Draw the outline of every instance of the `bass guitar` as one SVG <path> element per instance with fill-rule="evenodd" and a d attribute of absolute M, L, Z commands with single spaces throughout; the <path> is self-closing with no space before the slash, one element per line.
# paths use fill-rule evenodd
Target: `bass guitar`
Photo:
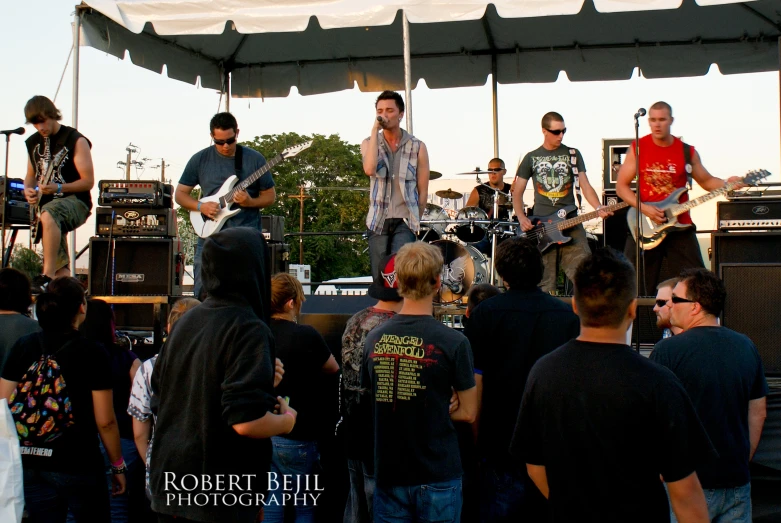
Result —
<path fill-rule="evenodd" d="M 223 184 L 216 194 L 199 199 L 200 203 L 216 202 L 220 209 L 216 217 L 212 219 L 207 217 L 199 211 L 190 211 L 191 222 L 197 235 L 201 238 L 205 238 L 219 231 L 228 219 L 240 212 L 241 208 L 237 206 L 232 209 L 235 194 L 244 190 L 284 159 L 293 157 L 311 146 L 313 142 L 309 141 L 304 143 L 288 148 L 270 160 L 262 167 L 238 184 L 238 177 L 234 175 L 230 176 Z"/>
<path fill-rule="evenodd" d="M 679 199 L 688 190 L 685 186 L 676 190 L 663 200 L 658 202 L 645 202 L 658 208 L 664 212 L 666 219 L 664 223 L 658 224 L 643 214 L 640 215 L 640 234 L 642 249 L 647 250 L 655 248 L 663 241 L 669 232 L 687 228 L 693 225 L 678 223 L 678 216 L 697 206 L 732 190 L 740 184 L 754 185 L 772 173 L 762 169 L 748 172 L 744 177 L 737 181 L 727 183 L 722 187 L 697 198 L 680 204 Z M 627 212 L 627 221 L 629 229 L 635 241 L 638 241 L 637 226 L 637 210 L 633 207 Z"/>
<path fill-rule="evenodd" d="M 517 236 L 536 240 L 539 252 L 544 253 L 552 244 L 567 244 L 572 238 L 563 235 L 561 231 L 571 228 L 586 221 L 599 217 L 599 211 L 595 211 L 567 219 L 567 215 L 577 210 L 576 205 L 568 205 L 555 213 L 545 216 L 528 216 L 535 228 L 524 232 L 518 227 Z M 599 208 L 603 211 L 612 212 L 628 207 L 627 203 L 623 202 Z"/>
<path fill-rule="evenodd" d="M 40 218 L 44 197 L 39 191 L 37 204 L 30 206 L 30 233 L 34 244 L 38 244 L 41 239 Z M 45 174 L 38 182 L 38 188 L 52 183 L 54 173 L 59 166 L 68 154 L 68 149 L 64 146 L 54 157 L 50 162 Z M 46 204 L 53 198 L 46 197 Z"/>

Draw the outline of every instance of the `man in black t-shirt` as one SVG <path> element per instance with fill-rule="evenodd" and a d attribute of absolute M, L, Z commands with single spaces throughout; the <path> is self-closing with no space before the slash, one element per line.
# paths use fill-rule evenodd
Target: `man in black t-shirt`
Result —
<path fill-rule="evenodd" d="M 530 231 L 534 226 L 523 210 L 523 195 L 529 179 L 532 179 L 534 190 L 534 216 L 543 217 L 554 214 L 560 219 L 566 218 L 568 214 L 567 206 L 578 206 L 575 199 L 575 191 L 579 186 L 587 202 L 595 209 L 600 210 L 600 218 L 608 217 L 610 213 L 601 210 L 600 200 L 588 179 L 583 158 L 578 150 L 561 144 L 567 130 L 562 116 L 555 112 L 548 112 L 543 117 L 541 122 L 544 141 L 540 147 L 526 154 L 517 169 L 513 192 L 513 203 L 515 214 L 523 231 Z M 541 284 L 543 291 L 550 293 L 555 292 L 557 276 L 557 257 L 560 253 L 560 265 L 571 282 L 576 269 L 581 260 L 590 253 L 584 227 L 579 224 L 565 232 L 573 240 L 564 245 L 549 248 L 544 254 L 543 258 L 545 269 Z M 577 209 L 572 209 L 569 217 L 574 217 Z"/>
<path fill-rule="evenodd" d="M 655 522 L 669 521 L 669 506 L 662 480 L 666 483 L 673 511 L 681 522 L 707 522 L 707 506 L 695 469 L 702 464 L 713 449 L 682 385 L 671 372 L 649 361 L 627 346 L 628 333 L 637 312 L 635 269 L 622 255 L 611 249 L 597 251 L 582 262 L 575 275 L 574 309 L 581 319 L 580 336 L 540 359 L 530 371 L 510 452 L 525 463 L 529 476 L 548 499 L 552 521 Z"/>
<path fill-rule="evenodd" d="M 481 487 L 480 500 L 481 522 L 543 518 L 539 514 L 542 501 L 538 499 L 524 469 L 510 459 L 509 448 L 529 370 L 537 360 L 578 335 L 579 322 L 570 305 L 541 291 L 538 286 L 543 274 L 542 258 L 534 242 L 521 238 L 513 238 L 501 244 L 497 252 L 496 270 L 510 290 L 481 304 L 473 310 L 464 330 L 474 353 L 478 396 L 483 398 L 478 430 L 478 451 L 481 464 Z"/>
<path fill-rule="evenodd" d="M 697 268 L 684 270 L 673 290 L 669 304 L 671 324 L 685 332 L 659 342 L 651 356 L 652 360 L 670 369 L 683 383 L 705 428 L 719 455 L 717 459 L 698 466 L 697 472 L 707 497 L 710 520 L 751 522 L 751 510 L 749 462 L 758 446 L 766 414 L 766 397 L 768 390 L 761 359 L 755 346 L 749 338 L 719 325 L 718 318 L 724 306 L 726 291 L 723 283 L 713 272 Z"/>
<path fill-rule="evenodd" d="M 394 260 L 399 292 L 404 301 L 398 314 L 368 334 L 365 346 L 365 384 L 373 393 L 375 437 L 375 472 L 374 521 L 378 523 L 389 521 L 420 521 L 459 522 L 462 505 L 461 480 L 462 473 L 457 436 L 453 421 L 473 422 L 477 413 L 477 395 L 469 341 L 464 336 L 433 318 L 433 299 L 440 287 L 443 262 L 441 251 L 436 247 L 419 241 L 402 246 Z M 451 414 L 448 410 L 453 389 L 458 396 L 459 406 Z"/>
<path fill-rule="evenodd" d="M 90 141 L 75 129 L 60 124 L 61 114 L 52 101 L 43 96 L 35 96 L 27 102 L 24 111 L 27 122 L 33 124 L 38 132 L 26 140 L 28 155 L 28 166 L 24 184 L 26 201 L 32 206 L 41 203 L 38 235 L 43 247 L 43 273 L 32 281 L 33 292 L 40 294 L 54 277 L 70 276 L 68 248 L 66 233 L 74 230 L 83 224 L 89 216 L 92 205 L 90 191 L 94 184 L 94 177 Z M 58 165 L 53 163 L 60 152 L 65 153 Z"/>

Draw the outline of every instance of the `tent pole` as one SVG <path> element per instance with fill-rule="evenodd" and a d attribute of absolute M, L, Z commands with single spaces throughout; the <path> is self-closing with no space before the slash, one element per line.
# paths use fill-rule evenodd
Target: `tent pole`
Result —
<path fill-rule="evenodd" d="M 404 63 L 404 77 L 405 87 L 406 109 L 406 124 L 408 134 L 413 134 L 412 106 L 411 93 L 411 57 L 410 46 L 409 23 L 405 12 L 403 10 L 403 41 Z"/>
<path fill-rule="evenodd" d="M 496 54 L 492 54 L 492 102 L 493 124 L 494 153 L 494 157 L 499 157 L 499 145 L 498 122 L 498 93 L 497 70 L 497 58 Z"/>
<path fill-rule="evenodd" d="M 224 88 L 223 86 L 225 97 L 225 111 L 230 113 L 230 98 L 231 94 L 230 77 L 230 72 L 225 70 L 224 77 Z"/>
<path fill-rule="evenodd" d="M 77 6 L 74 16 L 73 39 L 73 72 L 72 107 L 72 127 L 78 128 L 79 79 L 80 61 L 80 35 L 82 10 Z M 71 274 L 75 276 L 76 272 L 76 230 L 70 232 L 69 245 L 69 259 Z"/>
<path fill-rule="evenodd" d="M 779 65 L 779 92 L 780 108 L 781 106 L 781 37 L 779 37 L 778 40 Z M 781 128 L 781 113 L 780 111 L 779 117 L 780 126 Z"/>

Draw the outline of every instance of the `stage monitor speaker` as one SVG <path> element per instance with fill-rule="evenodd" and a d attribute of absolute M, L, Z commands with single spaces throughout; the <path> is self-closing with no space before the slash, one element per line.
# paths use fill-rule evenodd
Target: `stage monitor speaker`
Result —
<path fill-rule="evenodd" d="M 109 295 L 113 296 L 126 295 L 180 295 L 182 269 L 180 251 L 180 243 L 178 238 L 126 238 L 114 239 L 92 237 L 90 241 L 89 291 L 92 296 Z"/>
<path fill-rule="evenodd" d="M 626 219 L 628 209 L 626 208 L 614 212 L 614 214 L 603 221 L 603 228 L 604 246 L 614 248 L 620 252 L 624 251 L 627 236 L 629 232 Z M 603 205 L 614 205 L 622 202 L 615 190 L 605 190 L 603 193 Z"/>
<path fill-rule="evenodd" d="M 719 274 L 721 264 L 752 263 L 781 263 L 781 232 L 718 232 L 712 234 L 712 271 Z"/>
<path fill-rule="evenodd" d="M 719 273 L 727 292 L 724 309 L 721 319 L 722 325 L 749 337 L 757 347 L 767 375 L 781 375 L 781 314 L 778 304 L 781 297 L 781 259 L 776 263 L 721 263 Z M 750 256 L 751 252 L 744 255 Z"/>

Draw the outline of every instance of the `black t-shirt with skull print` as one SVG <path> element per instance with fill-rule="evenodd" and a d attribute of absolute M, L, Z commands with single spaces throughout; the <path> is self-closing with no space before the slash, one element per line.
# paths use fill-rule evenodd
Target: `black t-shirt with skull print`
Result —
<path fill-rule="evenodd" d="M 74 182 L 80 179 L 80 175 L 75 166 L 73 158 L 75 153 L 76 142 L 84 136 L 72 127 L 61 125 L 59 131 L 50 137 L 43 137 L 37 132 L 26 140 L 26 144 L 30 161 L 34 167 L 37 185 L 43 182 L 50 164 L 60 151 L 65 150 L 64 155 L 52 174 L 50 183 L 58 183 L 62 184 Z M 93 207 L 89 191 L 72 193 L 90 209 Z M 58 196 L 46 196 L 41 199 L 42 206 Z M 87 139 L 88 144 L 91 149 L 91 142 Z"/>
<path fill-rule="evenodd" d="M 541 147 L 526 154 L 519 165 L 516 176 L 526 179 L 532 179 L 534 190 L 534 216 L 547 216 L 568 205 L 576 205 L 574 191 L 574 176 L 587 171 L 582 156 L 578 150 L 561 144 L 557 149 L 552 151 Z"/>

